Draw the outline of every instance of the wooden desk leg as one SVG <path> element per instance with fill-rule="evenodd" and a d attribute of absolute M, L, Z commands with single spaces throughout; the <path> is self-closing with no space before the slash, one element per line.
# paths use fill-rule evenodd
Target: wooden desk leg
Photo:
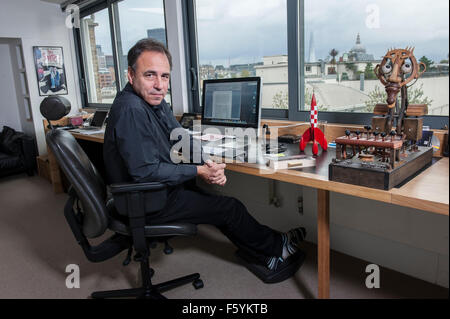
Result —
<path fill-rule="evenodd" d="M 64 191 L 60 169 L 55 157 L 51 150 L 47 146 L 49 161 L 50 171 L 50 175 L 53 187 L 54 193 L 57 194 L 63 193 Z"/>
<path fill-rule="evenodd" d="M 328 299 L 330 294 L 329 286 L 330 278 L 330 239 L 329 224 L 330 200 L 329 202 L 330 195 L 329 191 L 318 189 L 317 193 L 318 199 L 318 295 L 319 299 Z"/>

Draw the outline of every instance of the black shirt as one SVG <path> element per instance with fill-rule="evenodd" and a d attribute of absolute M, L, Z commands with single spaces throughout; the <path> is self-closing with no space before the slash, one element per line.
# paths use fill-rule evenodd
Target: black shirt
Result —
<path fill-rule="evenodd" d="M 118 94 L 111 108 L 108 119 L 105 134 L 103 152 L 108 184 L 128 182 L 161 182 L 173 187 L 194 178 L 197 174 L 197 166 L 192 164 L 173 164 L 170 155 L 173 145 L 179 141 L 170 141 L 171 130 L 181 127 L 173 115 L 168 105 L 164 100 L 159 106 L 152 106 L 135 93 L 129 82 L 122 92 Z"/>

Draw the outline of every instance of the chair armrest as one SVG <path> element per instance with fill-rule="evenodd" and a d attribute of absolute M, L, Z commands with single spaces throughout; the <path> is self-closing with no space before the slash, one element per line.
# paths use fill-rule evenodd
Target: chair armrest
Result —
<path fill-rule="evenodd" d="M 128 184 L 121 184 L 111 185 L 110 188 L 114 201 L 114 205 L 117 211 L 120 215 L 127 216 L 129 220 L 129 226 L 131 230 L 135 250 L 147 256 L 148 252 L 147 242 L 145 238 L 146 215 L 149 214 L 161 211 L 165 206 L 167 201 L 167 188 L 164 184 L 156 183 L 148 183 Z"/>
<path fill-rule="evenodd" d="M 127 183 L 110 185 L 110 190 L 114 200 L 114 205 L 120 215 L 131 217 L 131 210 L 133 215 L 145 216 L 147 214 L 157 212 L 165 207 L 167 200 L 167 186 L 160 183 L 153 182 L 151 183 Z"/>
<path fill-rule="evenodd" d="M 159 191 L 158 190 L 166 189 L 166 185 L 159 183 L 154 182 L 150 183 L 140 183 L 130 184 L 132 183 L 116 184 L 110 185 L 110 190 L 112 194 L 116 194 L 134 192 Z"/>

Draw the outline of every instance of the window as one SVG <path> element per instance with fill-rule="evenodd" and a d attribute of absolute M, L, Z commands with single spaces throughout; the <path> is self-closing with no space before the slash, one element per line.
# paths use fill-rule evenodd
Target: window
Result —
<path fill-rule="evenodd" d="M 427 71 L 408 91 L 411 104 L 428 104 L 430 115 L 449 115 L 449 87 L 448 58 L 449 37 L 448 0 L 435 0 L 432 5 L 424 5 L 423 0 L 413 0 L 406 3 L 399 1 L 379 0 L 349 1 L 322 1 L 304 0 L 304 30 L 305 46 L 304 55 L 306 71 L 304 79 L 306 91 L 311 93 L 314 89 L 319 109 L 335 112 L 349 112 L 372 113 L 375 104 L 386 103 L 385 89 L 375 75 L 373 71 L 376 65 L 380 63 L 389 48 L 398 48 L 415 47 L 415 58 L 427 64 Z M 305 101 L 305 109 L 309 101 Z"/>
<path fill-rule="evenodd" d="M 111 37 L 108 10 L 104 9 L 87 16 L 81 19 L 80 27 L 82 51 L 84 70 L 84 74 L 86 89 L 88 103 L 99 104 L 111 104 L 117 94 L 116 85 L 116 76 L 114 68 L 114 64 L 113 53 L 111 43 Z"/>
<path fill-rule="evenodd" d="M 200 103 L 203 80 L 257 76 L 262 77 L 262 88 L 263 92 L 262 107 L 272 109 L 288 109 L 289 103 L 287 57 L 287 13 L 286 0 L 261 1 L 257 0 L 196 0 L 195 5 L 195 22 L 197 27 L 198 59 L 198 83 L 200 91 L 194 103 Z"/>
<path fill-rule="evenodd" d="M 152 38 L 161 42 L 167 45 L 163 0 L 128 0 L 118 2 L 113 5 L 115 15 L 117 39 L 117 47 L 120 75 L 120 86 L 121 90 L 127 83 L 127 73 L 128 67 L 127 56 L 128 52 L 135 43 L 141 39 L 146 38 Z"/>
<path fill-rule="evenodd" d="M 82 58 L 80 65 L 80 74 L 83 74 L 83 94 L 86 107 L 110 107 L 118 91 L 124 88 L 128 81 L 127 76 L 128 65 L 127 56 L 129 49 L 139 40 L 145 38 L 153 38 L 167 45 L 164 4 L 164 0 L 130 0 L 108 1 L 96 1 L 91 7 L 81 11 L 82 20 L 79 35 L 79 54 Z M 170 88 L 165 100 L 171 105 Z"/>
<path fill-rule="evenodd" d="M 421 0 L 410 0 L 407 5 L 400 1 L 378 0 L 346 0 L 342 1 L 284 0 L 261 1 L 189 0 L 184 7 L 186 18 L 189 73 L 187 81 L 191 86 L 193 111 L 200 113 L 201 81 L 207 78 L 240 76 L 249 74 L 261 76 L 263 80 L 263 118 L 281 118 L 307 121 L 312 94 L 315 93 L 322 119 L 337 123 L 370 123 L 373 107 L 376 103 L 384 103 L 384 88 L 374 76 L 373 70 L 390 47 L 404 48 L 408 46 L 415 46 L 415 57 L 429 65 L 428 70 L 409 91 L 412 96 L 409 103 L 429 103 L 430 115 L 442 115 L 438 117 L 428 116 L 424 124 L 439 128 L 448 123 L 448 67 L 449 25 L 447 0 L 435 0 L 432 6 L 424 6 Z M 234 70 L 230 67 L 235 65 L 245 68 Z"/>

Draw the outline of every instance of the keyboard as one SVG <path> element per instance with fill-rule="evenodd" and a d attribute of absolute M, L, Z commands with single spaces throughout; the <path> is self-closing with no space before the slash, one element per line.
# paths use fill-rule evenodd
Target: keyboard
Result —
<path fill-rule="evenodd" d="M 81 130 L 99 130 L 103 129 L 101 127 L 97 127 L 87 126 L 88 127 L 83 127 L 79 129 Z"/>
<path fill-rule="evenodd" d="M 207 146 L 203 146 L 203 151 L 208 154 L 215 156 L 217 156 L 229 158 L 234 158 L 242 156 L 245 156 L 246 152 L 245 153 L 244 147 L 230 147 L 225 144 L 220 145 Z"/>
<path fill-rule="evenodd" d="M 104 129 L 100 128 L 92 128 L 88 129 L 84 128 L 78 128 L 80 129 L 76 129 L 70 130 L 71 132 L 83 134 L 87 135 L 96 134 L 104 133 L 105 131 Z"/>
<path fill-rule="evenodd" d="M 276 154 L 283 153 L 287 151 L 287 146 L 283 143 L 278 143 L 276 147 L 272 149 L 270 144 L 266 144 L 266 154 Z"/>

